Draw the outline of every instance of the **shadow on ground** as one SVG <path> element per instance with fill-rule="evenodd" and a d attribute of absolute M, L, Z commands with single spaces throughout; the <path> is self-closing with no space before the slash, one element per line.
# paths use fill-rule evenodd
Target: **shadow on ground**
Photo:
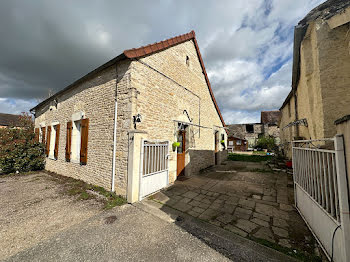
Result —
<path fill-rule="evenodd" d="M 292 176 L 284 173 L 273 172 L 263 163 L 228 161 L 221 165 L 207 169 L 199 175 L 186 179 L 177 180 L 174 185 L 150 197 L 157 202 L 164 204 L 163 212 L 169 212 L 168 207 L 182 212 L 190 216 L 209 223 L 215 226 L 273 248 L 303 260 L 310 261 L 320 260 L 315 254 L 315 241 L 311 233 L 302 219 L 293 206 L 294 198 Z M 178 225 L 185 227 L 179 218 Z"/>

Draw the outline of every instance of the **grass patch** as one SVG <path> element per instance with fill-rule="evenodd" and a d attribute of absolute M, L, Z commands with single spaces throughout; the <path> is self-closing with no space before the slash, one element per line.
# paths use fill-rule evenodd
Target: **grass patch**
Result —
<path fill-rule="evenodd" d="M 280 252 L 295 258 L 301 261 L 316 262 L 321 262 L 322 260 L 320 257 L 313 254 L 306 253 L 302 251 L 290 248 L 284 247 L 266 240 L 258 238 L 252 237 L 247 237 L 250 239 L 260 244 L 276 250 Z"/>
<path fill-rule="evenodd" d="M 84 200 L 95 199 L 104 203 L 104 209 L 110 209 L 116 206 L 120 206 L 127 203 L 125 198 L 117 195 L 113 192 L 108 191 L 102 187 L 86 183 L 83 181 L 72 178 L 59 175 L 55 173 L 49 172 L 45 172 L 50 175 L 52 180 L 58 183 L 63 185 L 63 193 L 72 196 L 77 196 L 77 200 Z M 93 191 L 99 194 L 97 195 L 93 194 L 88 191 Z M 100 195 L 101 197 L 97 196 Z"/>
<path fill-rule="evenodd" d="M 264 157 L 267 153 L 263 151 L 253 151 L 253 155 L 264 155 Z"/>
<path fill-rule="evenodd" d="M 253 162 L 259 162 L 271 160 L 273 157 L 274 156 L 260 155 L 250 155 L 240 154 L 230 153 L 228 156 L 228 160 L 235 161 Z"/>

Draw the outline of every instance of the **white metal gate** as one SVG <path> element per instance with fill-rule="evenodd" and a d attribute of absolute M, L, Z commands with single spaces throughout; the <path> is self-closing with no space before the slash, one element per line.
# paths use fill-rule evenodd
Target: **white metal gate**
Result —
<path fill-rule="evenodd" d="M 320 244 L 330 260 L 339 261 L 350 261 L 350 231 L 349 208 L 348 183 L 346 175 L 345 156 L 342 136 L 337 136 L 334 138 L 319 140 L 301 140 L 292 142 L 293 158 L 293 166 L 295 197 L 295 206 Z M 324 147 L 328 149 L 319 148 Z"/>
<path fill-rule="evenodd" d="M 139 196 L 140 200 L 149 195 L 165 187 L 169 184 L 168 171 L 169 144 L 169 141 L 150 141 L 142 140 L 141 157 L 140 180 L 140 192 Z"/>

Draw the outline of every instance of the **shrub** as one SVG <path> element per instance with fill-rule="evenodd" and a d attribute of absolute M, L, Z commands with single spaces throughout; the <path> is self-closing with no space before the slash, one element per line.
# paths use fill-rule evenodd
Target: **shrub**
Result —
<path fill-rule="evenodd" d="M 274 137 L 266 136 L 264 136 L 258 139 L 256 147 L 259 148 L 266 149 L 270 151 L 274 151 L 276 148 L 276 143 Z"/>
<path fill-rule="evenodd" d="M 0 129 L 0 171 L 4 173 L 23 172 L 38 170 L 43 169 L 45 164 L 44 145 L 34 140 L 34 125 L 30 115 L 23 113 L 20 117 L 19 123 L 14 127 L 4 128 Z"/>

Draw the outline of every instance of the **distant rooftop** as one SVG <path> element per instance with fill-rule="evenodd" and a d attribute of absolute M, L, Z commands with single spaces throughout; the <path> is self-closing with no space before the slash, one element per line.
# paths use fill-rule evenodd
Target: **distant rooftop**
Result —
<path fill-rule="evenodd" d="M 0 126 L 19 126 L 20 115 L 9 114 L 1 113 L 0 114 Z"/>
<path fill-rule="evenodd" d="M 279 111 L 262 111 L 261 114 L 261 123 L 266 124 L 278 124 L 281 117 L 281 112 Z"/>

